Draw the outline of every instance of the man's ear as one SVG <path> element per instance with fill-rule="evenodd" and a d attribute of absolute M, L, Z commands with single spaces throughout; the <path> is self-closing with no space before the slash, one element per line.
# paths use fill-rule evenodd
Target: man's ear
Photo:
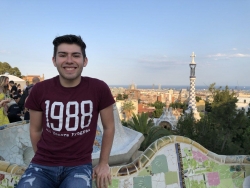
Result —
<path fill-rule="evenodd" d="M 86 67 L 88 63 L 88 58 L 86 57 L 84 58 L 84 62 L 83 66 Z"/>
<path fill-rule="evenodd" d="M 55 57 L 52 57 L 52 61 L 55 67 L 56 67 L 56 61 Z"/>

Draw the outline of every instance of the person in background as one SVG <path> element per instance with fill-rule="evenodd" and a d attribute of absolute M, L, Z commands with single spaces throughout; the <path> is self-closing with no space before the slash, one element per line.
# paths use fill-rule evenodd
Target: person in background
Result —
<path fill-rule="evenodd" d="M 26 82 L 26 84 L 27 86 L 23 92 L 23 93 L 21 97 L 19 102 L 18 103 L 18 104 L 21 109 L 21 111 L 25 111 L 24 105 L 27 97 L 28 97 L 29 94 L 32 88 L 36 83 L 40 82 L 40 79 L 37 77 L 33 77 L 32 80 L 32 84 L 28 85 L 27 84 L 28 83 L 30 82 Z M 29 120 L 29 119 L 30 118 L 26 119 Z"/>
<path fill-rule="evenodd" d="M 30 86 L 29 85 L 29 81 L 26 81 L 26 85 L 24 86 L 23 91 L 25 91 L 26 87 Z"/>
<path fill-rule="evenodd" d="M 9 124 L 9 120 L 7 114 L 8 106 L 7 108 L 7 103 L 11 102 L 10 101 L 10 99 L 6 96 L 8 89 L 9 78 L 5 76 L 1 76 L 0 79 L 0 126 L 7 124 Z"/>
<path fill-rule="evenodd" d="M 13 95 L 15 95 L 17 92 L 17 87 L 14 82 L 15 81 L 10 80 L 12 81 L 9 81 L 9 85 L 11 86 L 10 92 L 10 96 L 12 99 Z"/>
<path fill-rule="evenodd" d="M 17 95 L 22 95 L 22 91 L 23 90 L 19 89 L 18 88 Z"/>
<path fill-rule="evenodd" d="M 54 51 L 52 59 L 54 65 L 60 75 L 36 84 L 32 89 L 25 104 L 30 113 L 30 135 L 31 141 L 35 154 L 29 166 L 22 176 L 16 188 L 25 188 L 29 187 L 44 188 L 92 188 L 92 178 L 96 179 L 97 188 L 108 188 L 108 184 L 111 184 L 111 176 L 108 162 L 115 131 L 114 124 L 113 105 L 115 101 L 107 84 L 99 79 L 81 76 L 83 68 L 87 65 L 88 61 L 85 51 L 86 46 L 80 36 L 70 35 L 63 35 L 55 38 L 53 42 L 54 46 Z M 91 157 L 96 133 L 98 116 L 100 115 L 103 127 L 102 145 L 98 164 L 92 170 L 92 159 Z"/>
<path fill-rule="evenodd" d="M 8 118 L 10 123 L 19 121 L 23 120 L 19 117 L 21 116 L 21 111 L 18 105 L 19 104 L 17 104 L 20 99 L 20 95 L 15 95 L 8 104 Z"/>
<path fill-rule="evenodd" d="M 17 84 L 17 90 L 21 90 L 21 85 L 19 84 Z"/>
<path fill-rule="evenodd" d="M 25 95 L 26 98 L 25 99 L 24 105 L 25 104 L 28 97 L 34 85 L 38 83 L 39 81 L 40 83 L 40 79 L 38 77 L 34 77 L 32 80 L 32 84 L 28 87 L 27 87 L 25 91 L 26 92 Z M 24 120 L 30 120 L 30 118 L 29 109 L 24 107 L 24 111 L 23 109 L 24 115 Z M 19 102 L 18 104 L 20 104 Z"/>

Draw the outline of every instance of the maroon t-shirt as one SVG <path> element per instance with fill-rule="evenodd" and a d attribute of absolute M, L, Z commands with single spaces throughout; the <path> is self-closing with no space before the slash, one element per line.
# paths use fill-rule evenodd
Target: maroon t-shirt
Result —
<path fill-rule="evenodd" d="M 41 138 L 37 144 L 37 151 L 32 161 L 32 162 L 43 165 L 54 166 L 73 166 L 80 165 L 92 162 L 91 157 L 94 139 L 95 139 L 98 115 L 101 110 L 115 103 L 108 85 L 102 81 L 97 79 L 82 76 L 80 84 L 75 87 L 67 88 L 60 85 L 59 76 L 55 77 L 36 84 L 33 88 L 26 102 L 25 107 L 37 111 L 42 111 L 43 113 L 42 122 L 43 130 Z"/>

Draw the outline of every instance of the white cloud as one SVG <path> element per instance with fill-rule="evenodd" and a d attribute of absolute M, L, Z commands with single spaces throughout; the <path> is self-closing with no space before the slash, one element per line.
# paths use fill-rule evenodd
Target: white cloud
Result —
<path fill-rule="evenodd" d="M 228 55 L 224 54 L 218 53 L 214 55 L 208 55 L 208 57 L 226 57 Z"/>
<path fill-rule="evenodd" d="M 250 54 L 242 54 L 238 53 L 237 54 L 233 54 L 229 57 L 250 57 Z"/>
<path fill-rule="evenodd" d="M 238 58 L 236 57 L 240 58 L 245 57 L 250 57 L 250 54 L 243 54 L 239 53 L 235 54 L 226 54 L 218 53 L 214 55 L 208 55 L 209 58 L 215 58 L 217 60 L 219 58 L 225 58 L 223 59 L 228 58 L 236 58 L 234 57 Z"/>
<path fill-rule="evenodd" d="M 231 49 L 234 51 L 235 51 L 238 49 L 236 48 Z"/>

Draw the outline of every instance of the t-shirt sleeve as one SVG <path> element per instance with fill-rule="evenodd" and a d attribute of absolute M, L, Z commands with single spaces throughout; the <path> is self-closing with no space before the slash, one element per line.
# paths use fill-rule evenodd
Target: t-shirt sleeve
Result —
<path fill-rule="evenodd" d="M 100 112 L 103 108 L 104 109 L 109 106 L 115 103 L 115 101 L 109 87 L 108 86 L 105 82 L 101 81 L 101 86 L 99 91 L 98 92 L 100 100 L 99 101 L 99 110 Z"/>
<path fill-rule="evenodd" d="M 42 98 L 41 93 L 43 93 L 39 91 L 39 87 L 38 85 L 40 84 L 36 84 L 36 85 L 32 87 L 32 90 L 28 96 L 26 101 L 25 103 L 25 107 L 32 110 L 38 111 L 42 111 L 41 104 L 40 106 L 41 102 L 40 99 Z"/>

